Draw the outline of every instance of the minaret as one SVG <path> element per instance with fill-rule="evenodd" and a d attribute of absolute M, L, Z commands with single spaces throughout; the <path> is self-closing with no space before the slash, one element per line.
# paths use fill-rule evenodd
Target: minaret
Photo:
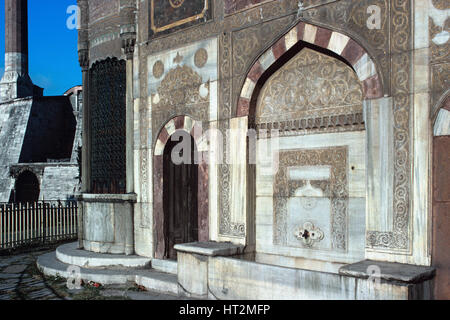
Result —
<path fill-rule="evenodd" d="M 28 73 L 28 25 L 27 0 L 5 0 L 5 71 L 2 79 L 0 83 L 0 102 L 4 102 L 18 98 L 33 96 L 33 85 Z"/>

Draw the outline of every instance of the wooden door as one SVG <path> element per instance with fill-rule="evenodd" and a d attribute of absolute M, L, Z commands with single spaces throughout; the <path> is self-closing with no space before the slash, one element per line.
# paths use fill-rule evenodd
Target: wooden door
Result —
<path fill-rule="evenodd" d="M 172 248 L 177 244 L 186 243 L 198 241 L 198 212 L 197 208 L 198 170 L 198 166 L 194 163 L 185 163 L 178 165 L 174 164 L 171 158 L 172 150 L 179 142 L 169 141 L 165 147 L 163 168 L 164 166 L 164 186 L 163 190 L 164 194 L 164 233 L 166 246 L 164 258 L 169 259 L 177 259 L 176 251 Z M 193 162 L 194 156 L 194 142 L 189 134 L 182 139 L 191 139 L 191 158 Z"/>
<path fill-rule="evenodd" d="M 432 264 L 437 270 L 435 281 L 435 299 L 450 299 L 450 136 L 434 137 L 433 167 L 433 239 Z"/>

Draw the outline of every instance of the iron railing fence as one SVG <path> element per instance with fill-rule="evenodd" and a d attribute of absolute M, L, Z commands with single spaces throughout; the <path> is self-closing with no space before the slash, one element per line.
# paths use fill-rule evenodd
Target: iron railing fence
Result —
<path fill-rule="evenodd" d="M 76 201 L 40 201 L 39 202 L 22 204 L 0 203 L 0 249 L 13 249 L 19 247 L 30 245 L 46 244 L 60 241 L 77 239 L 78 222 L 77 217 L 78 209 Z"/>

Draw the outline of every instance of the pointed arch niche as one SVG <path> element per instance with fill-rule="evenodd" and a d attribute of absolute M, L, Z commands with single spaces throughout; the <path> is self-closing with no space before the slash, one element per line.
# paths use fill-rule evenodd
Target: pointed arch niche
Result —
<path fill-rule="evenodd" d="M 365 204 L 358 209 L 350 205 L 348 213 L 335 219 L 331 217 L 331 225 L 341 218 L 345 220 L 360 209 L 365 211 L 363 219 L 359 220 L 359 226 L 366 225 L 365 231 L 350 241 L 348 231 L 353 227 L 348 223 L 346 232 L 331 234 L 331 237 L 340 238 L 340 243 L 346 243 L 339 249 L 349 252 L 348 244 L 358 242 L 363 244 L 356 255 L 348 254 L 334 260 L 345 263 L 389 252 L 410 252 L 410 224 L 404 222 L 408 214 L 402 211 L 403 205 L 394 201 L 395 194 L 403 187 L 394 179 L 405 178 L 400 172 L 395 172 L 394 166 L 396 154 L 394 150 L 394 119 L 392 98 L 385 95 L 382 77 L 378 72 L 377 64 L 369 53 L 355 40 L 344 34 L 311 24 L 300 22 L 280 38 L 270 47 L 259 55 L 249 69 L 234 110 L 235 117 L 255 129 L 279 129 L 284 140 L 289 139 L 288 135 L 301 136 L 297 138 L 299 146 L 308 139 L 308 131 L 329 131 L 333 129 L 354 133 L 365 129 L 364 139 L 359 141 L 361 154 L 357 165 L 352 165 L 352 160 L 348 158 L 346 163 L 349 183 L 349 198 L 353 188 L 358 190 L 358 194 L 364 194 Z M 303 119 L 287 118 L 285 122 L 271 123 L 267 124 L 259 118 L 257 109 L 265 84 L 285 65 L 302 52 L 311 51 L 330 59 L 352 71 L 361 89 L 360 112 L 338 114 L 331 113 L 329 117 L 319 116 L 307 116 Z M 273 205 L 259 204 L 255 200 L 262 191 L 255 186 L 262 186 L 256 167 L 250 165 L 242 169 L 247 177 L 245 188 L 247 192 L 246 200 L 245 243 L 249 248 L 255 247 L 257 252 L 260 247 L 257 243 L 257 221 L 275 220 L 273 213 Z M 365 170 L 358 187 L 352 187 L 352 171 Z M 256 213 L 259 207 L 271 208 L 266 217 L 258 217 Z M 265 191 L 273 195 L 275 188 L 269 186 Z M 264 230 L 264 234 L 278 232 L 271 229 Z M 336 148 L 346 143 L 336 142 Z M 275 244 L 275 239 L 269 239 Z M 407 179 L 402 182 L 409 183 Z M 318 143 L 317 148 L 322 144 Z"/>

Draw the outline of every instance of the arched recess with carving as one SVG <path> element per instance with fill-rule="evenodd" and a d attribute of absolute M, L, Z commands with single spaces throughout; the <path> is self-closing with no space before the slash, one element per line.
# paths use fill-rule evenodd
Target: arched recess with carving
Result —
<path fill-rule="evenodd" d="M 435 299 L 450 299 L 450 289 L 448 286 L 450 279 L 450 257 L 448 254 L 448 245 L 450 238 L 448 231 L 450 227 L 449 219 L 450 211 L 450 106 L 450 89 L 441 98 L 432 111 L 431 115 L 433 134 L 433 178 L 432 203 L 433 229 L 432 236 L 433 240 L 432 251 L 432 265 L 436 268 L 435 295 Z"/>
<path fill-rule="evenodd" d="M 293 246 L 295 239 L 282 239 L 287 234 L 291 236 L 295 233 L 278 226 L 288 225 L 285 214 L 279 223 L 276 216 L 273 220 L 273 240 L 263 240 L 264 245 L 258 244 L 260 231 L 256 231 L 258 222 L 270 218 L 260 216 L 256 220 L 258 202 L 260 208 L 273 206 L 273 212 L 269 216 L 286 211 L 286 205 L 279 207 L 274 199 L 263 206 L 257 197 L 306 197 L 309 191 L 322 188 L 321 197 L 330 203 L 331 213 L 326 223 L 330 226 L 326 237 L 333 240 L 327 246 L 319 247 L 314 257 L 319 260 L 327 259 L 320 250 L 335 250 L 343 261 L 351 262 L 364 258 L 364 247 L 365 228 L 353 236 L 348 232 L 358 229 L 355 225 L 364 225 L 366 196 L 365 182 L 366 158 L 362 157 L 354 164 L 357 154 L 365 154 L 366 133 L 363 112 L 364 101 L 382 98 L 384 94 L 381 77 L 371 56 L 359 43 L 344 34 L 311 24 L 300 22 L 280 38 L 255 61 L 248 72 L 242 88 L 234 114 L 235 117 L 248 117 L 249 128 L 266 129 L 280 129 L 281 136 L 311 135 L 298 140 L 283 151 L 282 159 L 288 164 L 302 168 L 293 174 L 307 176 L 313 171 L 305 168 L 331 167 L 331 171 L 322 173 L 331 188 L 327 189 L 316 181 L 309 184 L 306 177 L 294 183 L 282 183 L 289 172 L 287 164 L 281 175 L 274 175 L 265 190 L 256 187 L 263 182 L 254 165 L 247 166 L 247 199 L 256 199 L 247 214 L 248 243 L 255 246 L 258 253 L 267 242 L 274 245 L 262 253 L 274 254 L 283 254 L 277 248 Z M 280 122 L 267 119 L 267 123 L 263 123 L 257 111 L 265 86 L 281 69 L 302 55 L 319 56 L 327 63 L 327 59 L 336 61 L 336 65 L 346 76 L 345 81 L 353 87 L 348 92 L 357 92 L 357 100 L 348 102 L 355 108 L 337 108 L 333 111 L 329 108 L 320 112 L 302 115 L 300 120 L 286 119 Z M 338 140 L 334 135 L 331 144 L 319 138 L 317 145 L 311 136 L 319 133 L 342 134 Z M 298 249 L 295 253 L 286 255 L 298 258 L 306 256 L 305 246 L 295 243 Z M 346 221 L 355 205 L 362 208 L 357 218 L 362 220 Z M 357 198 L 358 204 L 346 201 L 341 199 Z M 311 226 L 308 220 L 297 227 Z M 342 161 L 326 161 L 342 157 Z M 354 185 L 355 181 L 364 181 L 357 186 Z M 274 98 L 275 109 L 279 102 Z M 356 242 L 361 243 L 358 247 L 352 246 Z M 355 139 L 347 143 L 345 138 Z M 289 143 L 284 139 L 284 148 Z M 305 156 L 300 152 L 311 153 Z M 287 186 L 279 189 L 277 185 Z"/>
<path fill-rule="evenodd" d="M 256 99 L 260 88 L 260 81 L 266 72 L 289 52 L 289 50 L 301 42 L 307 43 L 329 51 L 339 56 L 352 66 L 363 85 L 364 99 L 375 99 L 383 97 L 383 89 L 380 76 L 377 71 L 376 65 L 372 59 L 370 54 L 358 43 L 346 35 L 323 27 L 317 26 L 303 22 L 299 22 L 268 49 L 264 52 L 248 71 L 246 79 L 242 87 L 235 113 L 236 117 L 248 116 L 252 116 L 255 110 Z"/>
<path fill-rule="evenodd" d="M 198 227 L 199 231 L 198 238 L 199 241 L 209 241 L 209 186 L 208 165 L 205 160 L 208 155 L 208 148 L 206 143 L 202 139 L 203 134 L 202 123 L 184 115 L 180 115 L 168 121 L 160 131 L 154 146 L 153 177 L 153 221 L 154 250 L 155 258 L 163 259 L 166 251 L 166 240 L 164 234 L 164 196 L 163 192 L 164 188 L 164 154 L 165 148 L 173 134 L 178 131 L 183 131 L 189 134 L 193 139 L 196 146 L 197 155 L 193 158 L 199 159 L 198 164 L 198 188 L 197 192 L 198 202 Z"/>

